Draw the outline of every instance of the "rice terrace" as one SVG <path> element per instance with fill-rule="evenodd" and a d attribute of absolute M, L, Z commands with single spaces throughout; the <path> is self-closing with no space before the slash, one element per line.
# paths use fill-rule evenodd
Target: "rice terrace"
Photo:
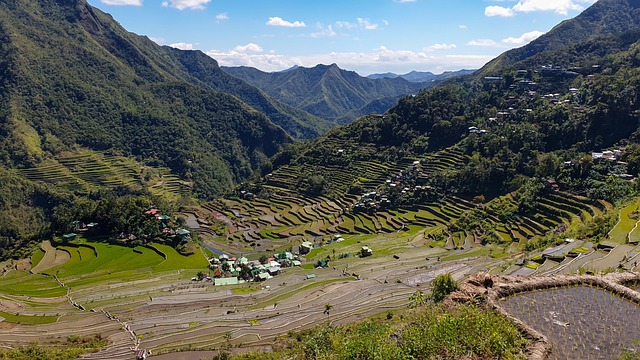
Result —
<path fill-rule="evenodd" d="M 508 318 L 547 339 L 541 352 L 523 348 L 522 355 L 550 354 L 550 358 L 592 358 L 638 350 L 638 293 L 631 289 L 638 284 L 639 246 L 628 237 L 636 228 L 624 222 L 637 200 L 616 210 L 612 205 L 554 191 L 544 194 L 532 216 L 503 223 L 493 209 L 516 201 L 517 193 L 497 198 L 481 207 L 474 203 L 455 196 L 440 202 L 372 212 L 351 210 L 374 195 L 356 196 L 346 193 L 335 198 L 304 196 L 285 186 L 286 173 L 278 172 L 267 178 L 265 185 L 273 192 L 268 200 L 242 194 L 238 197 L 217 200 L 198 206 L 186 206 L 174 215 L 202 242 L 195 252 L 185 257 L 173 247 L 160 243 L 124 246 L 89 234 L 70 240 L 44 241 L 30 259 L 5 261 L 0 282 L 2 323 L 0 329 L 2 344 L 9 346 L 34 342 L 56 346 L 70 335 L 90 337 L 98 332 L 108 345 L 83 357 L 104 359 L 131 358 L 134 350 L 143 349 L 155 355 L 178 351 L 185 356 L 214 356 L 217 351 L 273 351 L 274 340 L 324 324 L 341 325 L 386 313 L 403 313 L 417 290 L 428 291 L 432 279 L 447 273 L 460 280 L 481 272 L 497 277 L 489 291 L 497 291 L 502 298 L 494 302 Z M 537 251 L 526 252 L 527 247 L 561 224 L 577 233 L 591 222 L 611 212 L 620 217 L 604 241 L 597 244 L 587 240 L 568 239 Z M 265 256 L 280 261 L 277 272 L 254 281 L 233 281 L 226 286 L 215 273 L 221 264 L 260 263 L 258 259 Z M 367 172 L 374 190 L 384 185 L 387 174 L 421 166 L 415 159 L 406 159 L 393 166 L 370 163 Z M 584 284 L 564 277 L 577 272 L 606 273 L 631 287 L 612 293 L 609 283 L 591 276 Z M 461 221 L 477 216 L 480 211 L 485 222 L 468 230 Z M 294 263 L 284 263 L 277 257 L 291 252 Z M 521 290 L 505 290 L 511 282 Z"/>
<path fill-rule="evenodd" d="M 571 0 L 467 1 L 463 6 L 451 1 L 383 0 L 379 1 L 43 0 L 1 0 L 0 5 L 0 359 L 315 360 L 447 360 L 640 359 L 640 0 Z"/>

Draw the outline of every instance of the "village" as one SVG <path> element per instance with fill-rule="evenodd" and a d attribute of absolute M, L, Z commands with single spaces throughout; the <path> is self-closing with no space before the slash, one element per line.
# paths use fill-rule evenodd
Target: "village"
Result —
<path fill-rule="evenodd" d="M 215 255 L 209 258 L 209 274 L 200 271 L 191 281 L 196 282 L 211 282 L 214 286 L 235 285 L 251 282 L 263 282 L 281 274 L 285 269 L 295 267 L 302 267 L 304 260 L 301 256 L 308 255 L 313 248 L 321 246 L 304 240 L 299 246 L 295 247 L 294 252 L 290 251 L 285 251 L 277 253 L 272 256 L 263 255 L 257 260 L 250 260 L 244 256 L 237 257 L 226 254 Z M 329 256 L 314 263 L 313 268 L 324 268 L 329 266 L 329 263 L 332 259 Z M 360 257 L 367 257 L 372 255 L 373 251 L 367 246 L 362 246 L 356 255 Z M 329 243 L 345 241 L 341 235 L 337 234 Z M 315 274 L 311 273 L 305 275 L 307 279 L 315 278 Z"/>

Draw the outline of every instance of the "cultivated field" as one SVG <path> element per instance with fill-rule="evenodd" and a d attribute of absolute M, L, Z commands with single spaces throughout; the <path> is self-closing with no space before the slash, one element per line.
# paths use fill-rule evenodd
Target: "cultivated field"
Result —
<path fill-rule="evenodd" d="M 571 239 L 532 253 L 525 252 L 526 245 L 562 228 L 576 228 L 609 211 L 618 211 L 610 204 L 556 191 L 546 192 L 530 215 L 501 220 L 501 214 L 467 199 L 448 197 L 440 201 L 369 212 L 353 212 L 349 208 L 361 198 L 343 191 L 332 197 L 307 197 L 296 191 L 298 169 L 282 167 L 266 183 L 273 195 L 268 199 L 221 199 L 183 210 L 188 226 L 202 237 L 207 249 L 186 258 L 162 243 L 131 248 L 81 238 L 65 245 L 45 240 L 29 260 L 1 264 L 0 291 L 0 345 L 9 346 L 35 341 L 47 344 L 71 334 L 104 334 L 111 344 L 104 350 L 86 357 L 108 359 L 131 358 L 133 348 L 149 349 L 156 354 L 175 351 L 221 349 L 234 347 L 268 349 L 276 337 L 326 322 L 343 323 L 407 306 L 417 288 L 427 292 L 434 276 L 450 272 L 457 280 L 481 271 L 497 275 L 524 275 L 537 278 L 582 272 L 640 271 L 640 248 L 634 240 L 638 231 L 634 217 L 638 202 L 619 209 L 619 222 L 609 234 L 607 247 L 587 239 Z M 215 251 L 256 260 L 261 256 L 289 250 L 297 253 L 302 242 L 310 242 L 314 248 L 300 259 L 303 265 L 289 268 L 267 281 L 215 287 L 209 282 L 191 281 L 198 271 L 207 272 L 207 255 Z M 66 186 L 72 178 L 78 186 L 103 186 L 112 178 L 136 180 L 141 168 L 117 172 L 116 159 L 132 166 L 130 160 L 84 153 L 62 159 L 50 167 L 24 170 L 31 176 Z M 352 184 L 355 174 L 366 191 L 374 190 L 394 175 L 415 163 L 416 159 L 403 159 L 396 163 L 360 162 L 353 172 L 328 167 L 325 175 Z M 449 168 L 467 160 L 459 151 L 452 149 L 432 155 L 423 164 L 424 170 Z M 483 226 L 472 230 L 450 226 L 475 211 L 483 211 Z M 166 175 L 148 177 L 158 190 L 180 196 L 180 187 L 172 189 Z M 513 206 L 515 200 L 511 193 L 499 199 L 501 206 Z M 362 257 L 358 254 L 364 245 L 373 250 L 372 256 Z M 330 260 L 326 268 L 314 268 L 318 260 Z M 604 299 L 619 307 L 616 298 Z M 333 310 L 324 312 L 328 303 Z"/>

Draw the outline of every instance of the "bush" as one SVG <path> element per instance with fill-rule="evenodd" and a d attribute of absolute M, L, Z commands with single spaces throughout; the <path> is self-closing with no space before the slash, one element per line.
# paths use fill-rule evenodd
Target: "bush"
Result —
<path fill-rule="evenodd" d="M 450 273 L 437 275 L 433 281 L 431 299 L 435 302 L 439 302 L 443 300 L 452 292 L 458 290 L 459 287 L 457 282 L 453 278 Z"/>

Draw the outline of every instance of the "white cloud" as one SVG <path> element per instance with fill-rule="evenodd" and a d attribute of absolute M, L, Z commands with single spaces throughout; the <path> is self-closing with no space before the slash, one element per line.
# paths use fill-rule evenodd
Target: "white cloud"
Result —
<path fill-rule="evenodd" d="M 392 71 L 398 73 L 402 73 L 414 70 L 418 70 L 440 72 L 449 70 L 470 69 L 479 68 L 494 57 L 494 55 L 458 55 L 436 56 L 427 54 L 423 51 L 395 50 L 382 46 L 369 52 L 336 52 L 321 54 L 315 54 L 295 57 L 278 54 L 273 51 L 265 51 L 257 44 L 247 44 L 228 51 L 212 50 L 205 53 L 217 60 L 222 66 L 248 66 L 255 67 L 264 71 L 277 71 L 289 68 L 294 65 L 312 67 L 318 64 L 330 64 L 335 63 L 344 69 L 356 71 L 362 75 L 366 75 L 371 73 Z"/>
<path fill-rule="evenodd" d="M 464 30 L 468 29 L 468 26 L 463 24 L 462 24 L 458 26 L 459 28 Z"/>
<path fill-rule="evenodd" d="M 169 0 L 162 2 L 162 7 L 170 7 L 175 8 L 179 10 L 189 9 L 196 10 L 201 10 L 205 9 L 205 5 L 212 0 Z"/>
<path fill-rule="evenodd" d="M 337 21 L 336 23 L 336 27 L 341 28 L 347 29 L 349 30 L 357 28 L 357 24 L 345 21 Z"/>
<path fill-rule="evenodd" d="M 510 17 L 515 15 L 514 11 L 512 9 L 503 7 L 501 6 L 489 6 L 485 8 L 485 13 L 484 11 L 485 16 L 491 17 L 495 16 L 506 17 Z"/>
<path fill-rule="evenodd" d="M 525 33 L 518 37 L 508 37 L 503 39 L 499 42 L 491 39 L 477 39 L 467 42 L 467 45 L 474 46 L 486 47 L 507 48 L 511 48 L 517 46 L 521 46 L 526 44 L 534 40 L 545 33 L 536 30 Z"/>
<path fill-rule="evenodd" d="M 272 26 L 285 27 L 306 27 L 305 23 L 301 21 L 297 21 L 293 22 L 287 21 L 279 17 L 270 17 L 267 22 L 266 25 Z"/>
<path fill-rule="evenodd" d="M 501 45 L 497 43 L 497 42 L 491 39 L 475 39 L 477 40 L 472 40 L 467 43 L 467 45 L 473 46 L 490 47 L 497 47 Z"/>
<path fill-rule="evenodd" d="M 587 6 L 593 4 L 597 0 L 519 0 L 514 6 L 510 8 L 499 6 L 489 6 L 485 8 L 485 16 L 513 16 L 519 12 L 524 13 L 544 11 L 556 13 L 562 15 L 567 15 L 569 11 L 581 11 Z"/>
<path fill-rule="evenodd" d="M 572 0 L 521 0 L 512 8 L 516 11 L 521 12 L 552 11 L 559 14 L 567 15 L 569 10 L 581 11 L 583 8 L 581 5 L 577 4 Z"/>
<path fill-rule="evenodd" d="M 265 50 L 259 45 L 254 43 L 248 43 L 250 44 L 236 46 L 232 51 L 245 54 L 256 53 L 261 53 Z"/>
<path fill-rule="evenodd" d="M 328 25 L 325 29 L 321 24 L 318 24 L 319 31 L 314 33 L 312 33 L 308 36 L 315 38 L 326 37 L 333 37 L 337 35 L 337 34 L 333 29 L 332 25 Z"/>
<path fill-rule="evenodd" d="M 161 37 L 151 37 L 150 35 L 149 39 L 157 44 L 161 45 L 166 43 L 166 39 L 165 39 Z"/>
<path fill-rule="evenodd" d="M 228 20 L 229 18 L 228 14 L 225 12 L 226 13 L 221 13 L 215 16 L 216 20 L 221 21 Z"/>
<path fill-rule="evenodd" d="M 101 2 L 107 5 L 122 6 L 142 6 L 144 1 L 140 0 L 101 0 Z"/>
<path fill-rule="evenodd" d="M 540 36 L 544 34 L 544 32 L 538 31 L 532 31 L 523 34 L 519 37 L 509 37 L 502 40 L 502 43 L 513 45 L 523 45 L 528 43 L 534 40 Z"/>
<path fill-rule="evenodd" d="M 448 44 L 444 43 L 440 44 L 437 43 L 429 46 L 423 49 L 423 51 L 429 52 L 430 51 L 441 50 L 445 50 L 452 49 L 456 48 L 456 45 L 452 43 L 453 44 Z"/>
<path fill-rule="evenodd" d="M 371 23 L 368 18 L 357 18 L 358 24 L 363 27 L 367 30 L 377 30 L 379 26 L 380 25 Z"/>
<path fill-rule="evenodd" d="M 168 46 L 182 50 L 194 50 L 194 44 L 181 42 L 179 43 L 169 44 Z"/>

